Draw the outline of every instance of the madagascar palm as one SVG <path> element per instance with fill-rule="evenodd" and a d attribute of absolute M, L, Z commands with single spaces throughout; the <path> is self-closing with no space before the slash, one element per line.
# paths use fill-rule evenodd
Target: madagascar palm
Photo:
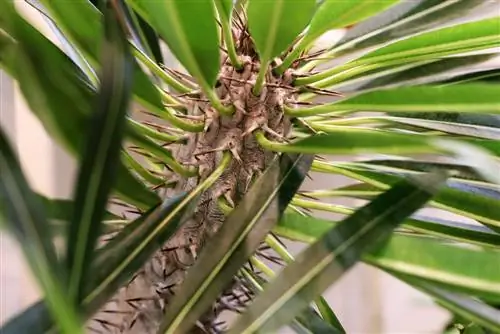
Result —
<path fill-rule="evenodd" d="M 63 49 L 56 47 L 19 14 L 10 0 L 0 4 L 0 64 L 17 82 L 34 113 L 52 136 L 81 161 L 73 200 L 49 199 L 30 190 L 7 139 L 1 135 L 1 189 L 7 226 L 20 241 L 45 294 L 43 299 L 4 325 L 5 333 L 82 332 L 82 328 L 107 333 L 272 332 L 287 324 L 298 332 L 337 333 L 345 330 L 320 294 L 358 261 L 369 263 L 420 289 L 457 315 L 461 325 L 500 332 L 500 314 L 493 306 L 500 298 L 499 124 L 500 100 L 497 64 L 491 62 L 500 46 L 500 22 L 495 1 L 455 0 L 370 1 L 258 0 L 173 0 L 55 1 L 41 0 L 37 7 L 61 37 Z M 358 182 L 343 188 L 298 190 L 308 172 L 343 175 Z M 473 225 L 428 217 L 417 211 L 426 206 L 445 210 L 480 223 Z M 314 42 L 329 30 L 350 27 L 340 40 L 319 50 Z M 300 241 L 311 245 L 294 259 L 280 239 Z M 346 207 L 322 201 L 329 198 L 348 197 L 359 200 L 361 207 Z M 330 221 L 314 217 L 313 209 L 346 215 L 342 221 Z M 168 68 L 163 64 L 165 44 L 183 68 Z M 57 234 L 65 237 L 64 249 L 55 250 L 53 239 Z M 227 310 L 242 314 L 223 323 L 220 316 Z M 278 276 L 270 268 L 271 261 L 287 266 Z M 356 159 L 342 162 L 338 155 L 356 155 Z"/>

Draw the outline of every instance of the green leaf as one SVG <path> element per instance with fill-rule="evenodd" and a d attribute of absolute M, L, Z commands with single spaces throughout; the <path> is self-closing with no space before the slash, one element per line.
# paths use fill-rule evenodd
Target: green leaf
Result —
<path fill-rule="evenodd" d="M 166 311 L 166 316 L 160 328 L 160 333 L 184 333 L 188 331 L 212 304 L 238 271 L 259 246 L 261 242 L 278 220 L 302 182 L 313 160 L 313 156 L 294 156 L 282 155 L 281 159 L 277 159 L 255 183 L 239 204 L 230 214 L 218 232 L 216 237 L 203 248 L 195 264 L 191 267 L 185 280 L 176 296 Z"/>
<path fill-rule="evenodd" d="M 127 41 L 119 25 L 116 15 L 110 9 L 106 9 L 105 16 L 105 42 L 102 49 L 102 72 L 100 80 L 101 86 L 96 98 L 96 104 L 95 111 L 91 118 L 92 127 L 88 129 L 88 139 L 79 170 L 76 188 L 74 214 L 68 229 L 68 239 L 66 252 L 68 269 L 70 274 L 69 281 L 70 296 L 77 302 L 82 298 L 82 282 L 86 279 L 93 256 L 95 245 L 101 229 L 101 221 L 106 210 L 109 194 L 115 181 L 116 167 L 120 160 L 120 154 L 131 92 L 133 63 Z"/>
<path fill-rule="evenodd" d="M 383 247 L 366 253 L 363 257 L 363 261 L 377 266 L 388 271 L 405 274 L 422 279 L 430 280 L 452 289 L 470 293 L 494 300 L 500 298 L 500 268 L 494 264 L 500 261 L 500 250 L 470 248 L 452 244 L 443 243 L 442 240 L 402 235 L 393 235 Z M 313 217 L 304 216 L 294 213 L 287 213 L 280 221 L 274 232 L 285 237 L 291 236 L 295 240 L 311 243 L 322 237 L 334 226 L 339 223 Z M 419 219 L 408 219 L 403 222 L 403 227 L 411 229 L 425 220 Z M 500 236 L 491 232 L 489 233 L 498 241 Z M 457 227 L 465 224 L 456 223 Z M 463 235 L 468 232 L 464 228 Z"/>
<path fill-rule="evenodd" d="M 212 1 L 202 0 L 141 1 L 137 0 L 131 0 L 130 3 L 141 16 L 158 31 L 168 45 L 170 50 L 191 74 L 198 79 L 201 86 L 212 87 L 215 83 L 219 69 L 219 59 L 218 36 L 214 10 Z"/>
<path fill-rule="evenodd" d="M 384 88 L 394 88 L 402 86 L 427 84 L 437 82 L 452 82 L 464 80 L 463 83 L 467 82 L 466 79 L 470 77 L 471 81 L 476 77 L 486 76 L 490 74 L 494 75 L 497 70 L 483 70 L 482 66 L 487 66 L 486 63 L 496 57 L 494 53 L 468 56 L 446 58 L 421 65 L 379 77 L 362 84 L 361 87 L 357 87 L 352 90 L 368 90 Z M 484 82 L 474 82 L 477 83 L 486 83 Z"/>
<path fill-rule="evenodd" d="M 286 50 L 308 24 L 313 14 L 316 4 L 315 0 L 249 0 L 247 9 L 248 23 L 250 34 L 255 42 L 256 48 L 260 56 L 261 66 L 266 67 L 273 58 L 278 56 Z"/>
<path fill-rule="evenodd" d="M 364 252 L 381 243 L 389 237 L 395 227 L 408 216 L 423 206 L 433 195 L 445 179 L 444 175 L 436 174 L 431 174 L 412 180 L 406 180 L 399 183 L 390 190 L 380 196 L 337 225 L 316 242 L 299 255 L 294 263 L 284 268 L 278 277 L 270 283 L 265 292 L 257 297 L 244 314 L 236 322 L 229 333 L 236 333 L 273 332 L 291 320 L 296 314 L 307 306 L 311 300 L 319 294 L 357 262 Z"/>
<path fill-rule="evenodd" d="M 498 93 L 500 85 L 488 84 L 463 84 L 448 86 L 418 86 L 402 87 L 368 91 L 339 101 L 318 106 L 298 109 L 288 109 L 290 114 L 296 116 L 307 116 L 345 110 L 392 112 L 402 113 L 407 112 L 452 112 L 475 113 L 495 113 L 500 114 L 500 98 Z"/>
<path fill-rule="evenodd" d="M 347 26 L 355 24 L 379 12 L 383 11 L 397 3 L 400 0 L 375 1 L 371 0 L 351 1 L 325 0 L 319 7 L 312 19 L 308 30 L 307 31 L 305 39 L 309 41 L 312 41 L 327 31 L 332 29 L 343 28 Z"/>
<path fill-rule="evenodd" d="M 52 232 L 49 227 L 42 204 L 37 197 L 31 190 L 22 172 L 20 164 L 4 134 L 0 128 L 0 165 L 2 169 L 0 176 L 0 194 L 5 205 L 6 225 L 8 229 L 18 241 L 34 275 L 45 294 L 49 309 L 56 320 L 61 330 L 66 333 L 82 333 L 78 312 L 71 303 L 66 294 L 66 273 L 59 262 L 52 241 Z M 2 329 L 2 333 L 11 334 L 18 334 L 17 327 L 11 327 L 9 332 Z"/>
<path fill-rule="evenodd" d="M 2 39 L 2 47 L 0 51 L 0 57 L 1 65 L 17 80 L 31 110 L 42 123 L 47 132 L 66 149 L 75 156 L 79 157 L 85 142 L 82 134 L 86 132 L 93 106 L 92 102 L 95 94 L 94 90 L 87 82 L 83 73 L 69 58 L 24 20 L 14 11 L 9 13 L 6 6 L 0 13 L 0 17 L 5 23 L 2 27 L 14 40 L 8 38 Z M 144 209 L 148 208 L 158 203 L 159 199 L 157 195 L 150 191 L 129 172 L 121 163 L 117 172 L 116 192 L 125 200 Z"/>
<path fill-rule="evenodd" d="M 371 63 L 377 63 L 406 58 L 405 62 L 411 61 L 422 56 L 429 57 L 443 56 L 483 49 L 496 47 L 500 44 L 498 37 L 500 36 L 498 18 L 496 17 L 465 23 L 425 33 L 387 45 L 369 53 L 354 61 L 357 65 Z"/>
<path fill-rule="evenodd" d="M 383 248 L 365 255 L 364 260 L 369 263 L 392 272 L 408 275 L 417 279 L 431 281 L 449 289 L 486 298 L 492 300 L 500 300 L 500 266 L 496 265 L 500 262 L 500 250 L 477 249 L 442 243 L 437 240 L 403 236 L 394 236 Z"/>
<path fill-rule="evenodd" d="M 129 224 L 107 244 L 97 252 L 95 260 L 92 264 L 93 275 L 87 281 L 84 287 L 84 297 L 82 302 L 84 309 L 88 311 L 89 315 L 108 301 L 122 285 L 129 281 L 137 271 L 141 269 L 146 261 L 167 242 L 184 222 L 190 218 L 195 207 L 197 196 L 197 192 L 188 195 L 181 193 L 159 205 Z"/>
<path fill-rule="evenodd" d="M 336 47 L 324 56 L 336 57 L 346 53 L 353 53 L 362 50 L 367 50 L 371 47 L 384 44 L 425 32 L 448 26 L 459 24 L 464 22 L 476 20 L 477 18 L 470 14 L 475 11 L 480 7 L 483 13 L 489 11 L 493 13 L 496 8 L 496 4 L 492 2 L 487 4 L 482 0 L 448 0 L 444 1 L 428 0 L 416 0 L 412 1 L 402 1 L 397 5 L 381 13 L 361 22 L 354 27 L 348 30 L 343 38 L 338 42 Z M 317 64 L 314 61 L 307 65 L 309 70 Z"/>
<path fill-rule="evenodd" d="M 339 329 L 341 333 L 346 333 L 346 332 L 342 325 L 340 321 L 335 314 L 328 304 L 328 302 L 322 297 L 320 297 L 316 303 L 320 313 L 321 313 L 322 318 L 324 319 L 330 324 L 335 327 Z"/>
<path fill-rule="evenodd" d="M 112 297 L 119 287 L 123 286 L 144 264 L 177 230 L 191 215 L 196 201 L 196 192 L 189 195 L 182 193 L 156 206 L 129 224 L 102 248 L 98 250 L 92 266 L 93 275 L 85 281 L 84 290 L 85 297 L 82 302 L 83 312 L 85 316 L 91 315 Z M 44 301 L 39 301 L 20 314 L 9 321 L 3 329 L 9 329 L 8 333 L 32 333 L 36 328 L 40 332 L 47 332 L 53 327 L 53 323 Z"/>
<path fill-rule="evenodd" d="M 474 22 L 465 23 L 458 25 L 424 33 L 381 47 L 355 60 L 307 78 L 295 80 L 297 84 L 306 84 L 322 80 L 313 86 L 323 88 L 345 80 L 356 74 L 364 73 L 370 70 L 422 61 L 457 55 L 480 50 L 491 49 L 500 46 L 500 33 L 498 29 L 498 18 L 490 18 Z"/>
<path fill-rule="evenodd" d="M 403 275 L 398 275 L 399 278 L 425 293 L 432 296 L 442 305 L 455 314 L 487 328 L 491 329 L 494 333 L 500 331 L 500 311 L 478 300 L 462 295 L 452 293 L 437 287 L 435 285 Z"/>
<path fill-rule="evenodd" d="M 397 124 L 401 124 L 409 126 L 419 131 L 423 129 L 434 130 L 444 133 L 480 138 L 496 140 L 500 139 L 500 129 L 484 126 L 468 124 L 462 124 L 455 122 L 450 122 L 418 119 L 405 117 L 398 117 L 382 116 L 380 117 L 375 117 L 374 119 L 390 123 L 381 127 L 384 128 L 393 127 Z"/>
<path fill-rule="evenodd" d="M 420 215 L 416 215 L 404 221 L 402 227 L 415 232 L 461 242 L 479 245 L 484 247 L 497 248 L 500 244 L 500 235 L 486 227 L 479 225 L 475 225 L 457 222 L 439 218 Z M 313 242 L 331 228 L 334 222 L 327 220 L 309 216 L 305 216 L 294 212 L 287 212 L 273 229 L 276 234 L 291 240 L 310 243 Z M 380 194 L 380 191 L 368 191 L 374 196 Z M 364 184 L 358 184 L 362 186 L 371 186 Z M 364 196 L 360 198 L 372 198 Z M 351 213 L 355 210 L 347 210 Z"/>
<path fill-rule="evenodd" d="M 263 134 L 257 134 L 257 138 L 263 147 L 281 152 L 300 153 L 333 154 L 349 154 L 375 152 L 379 154 L 388 153 L 429 153 L 436 152 L 436 149 L 431 146 L 428 137 L 420 135 L 396 133 L 385 132 L 374 130 L 365 130 L 351 129 L 347 130 L 329 129 L 327 134 L 318 134 L 307 137 L 288 144 L 284 144 L 268 141 Z M 322 127 L 320 130 L 325 131 Z"/>
<path fill-rule="evenodd" d="M 434 206 L 478 221 L 495 230 L 500 227 L 500 210 L 497 210 L 498 202 L 496 199 L 482 195 L 473 193 L 469 193 L 450 188 L 443 188 L 430 203 Z M 381 189 L 386 189 L 391 185 L 395 183 L 399 180 L 398 176 L 383 174 L 376 172 L 343 167 L 349 170 L 348 176 L 361 180 Z"/>

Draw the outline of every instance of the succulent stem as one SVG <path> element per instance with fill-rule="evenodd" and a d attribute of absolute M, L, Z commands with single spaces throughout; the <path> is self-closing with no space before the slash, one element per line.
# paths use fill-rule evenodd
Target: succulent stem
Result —
<path fill-rule="evenodd" d="M 183 139 L 183 137 L 178 135 L 172 135 L 164 132 L 160 132 L 138 122 L 132 119 L 129 119 L 129 126 L 135 130 L 154 139 L 167 142 L 177 142 Z"/>
<path fill-rule="evenodd" d="M 135 57 L 136 57 L 150 70 L 167 84 L 174 89 L 180 93 L 185 93 L 189 92 L 193 90 L 193 88 L 190 88 L 176 78 L 175 78 L 168 73 L 163 70 L 151 59 L 134 45 L 131 43 L 132 47 L 132 51 Z"/>
<path fill-rule="evenodd" d="M 214 2 L 220 17 L 220 22 L 222 27 L 223 35 L 228 55 L 233 66 L 237 69 L 242 69 L 243 65 L 238 56 L 235 47 L 233 39 L 232 31 L 230 26 L 231 18 L 225 15 L 225 11 L 223 7 L 222 0 L 215 0 Z"/>

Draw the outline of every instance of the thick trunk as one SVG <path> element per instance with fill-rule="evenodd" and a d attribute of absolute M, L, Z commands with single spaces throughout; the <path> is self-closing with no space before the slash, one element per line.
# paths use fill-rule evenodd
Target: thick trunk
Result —
<path fill-rule="evenodd" d="M 251 93 L 252 83 L 257 76 L 258 68 L 248 57 L 244 71 L 238 72 L 230 65 L 226 63 L 222 68 L 218 93 L 222 100 L 229 100 L 237 107 L 233 116 L 222 116 L 204 102 L 191 102 L 191 112 L 204 114 L 207 127 L 205 133 L 193 134 L 187 144 L 180 145 L 175 155 L 177 160 L 189 164 L 196 164 L 199 168 L 199 176 L 185 180 L 181 180 L 173 191 L 191 190 L 203 179 L 207 177 L 221 162 L 223 151 L 231 152 L 233 159 L 220 178 L 201 197 L 193 218 L 180 229 L 144 267 L 132 282 L 119 292 L 115 301 L 106 306 L 106 310 L 114 310 L 114 313 L 103 313 L 96 316 L 90 326 L 108 333 L 145 334 L 156 333 L 165 308 L 184 279 L 187 270 L 194 262 L 197 254 L 206 240 L 212 237 L 224 221 L 224 215 L 219 206 L 218 199 L 225 198 L 229 204 L 237 204 L 246 192 L 253 179 L 262 173 L 273 158 L 274 153 L 264 151 L 257 143 L 252 132 L 258 129 L 265 131 L 271 139 L 278 140 L 285 136 L 290 126 L 288 119 L 283 116 L 282 107 L 285 98 L 290 95 L 287 88 L 281 88 L 281 80 L 268 75 L 264 89 L 258 98 Z M 199 323 L 209 332 L 219 313 L 230 306 L 223 297 Z M 112 326 L 96 320 L 102 318 L 112 316 Z M 200 328 L 194 328 L 193 333 L 200 332 Z"/>

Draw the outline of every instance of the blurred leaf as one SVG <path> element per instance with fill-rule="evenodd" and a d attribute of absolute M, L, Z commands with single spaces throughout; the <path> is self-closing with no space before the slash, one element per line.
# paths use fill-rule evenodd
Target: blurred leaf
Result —
<path fill-rule="evenodd" d="M 218 35 L 214 9 L 211 1 L 187 0 L 155 1 L 146 1 L 130 0 L 131 4 L 140 15 L 159 32 L 172 52 L 191 74 L 198 79 L 201 86 L 212 87 L 215 83 L 219 68 Z"/>
<path fill-rule="evenodd" d="M 331 229 L 316 242 L 300 254 L 295 262 L 285 267 L 278 277 L 271 282 L 265 292 L 257 297 L 231 329 L 230 333 L 272 332 L 286 324 L 315 297 L 319 294 L 355 264 L 365 251 L 379 245 L 387 239 L 400 222 L 424 205 L 438 189 L 440 185 L 446 178 L 439 174 L 430 174 L 411 180 L 402 181 L 367 205 Z"/>
<path fill-rule="evenodd" d="M 306 78 L 297 78 L 296 83 L 300 85 L 317 82 L 314 86 L 323 88 L 350 78 L 355 74 L 362 74 L 375 69 L 429 60 L 458 55 L 480 50 L 493 49 L 500 46 L 500 35 L 498 18 L 491 18 L 478 21 L 465 23 L 424 33 L 383 46 L 343 65 L 337 66 Z"/>
<path fill-rule="evenodd" d="M 443 86 L 418 86 L 402 87 L 369 91 L 331 103 L 306 108 L 294 109 L 290 109 L 290 114 L 297 116 L 306 116 L 345 110 L 349 110 L 389 112 L 397 112 L 402 115 L 405 112 L 448 112 L 481 113 L 500 113 L 500 97 L 498 93 L 500 89 L 500 85 L 486 84 L 461 84 L 463 85 Z"/>
<path fill-rule="evenodd" d="M 500 266 L 496 265 L 500 262 L 500 250 L 478 249 L 443 243 L 437 240 L 403 236 L 394 236 L 384 247 L 374 252 L 370 252 L 363 257 L 365 261 L 378 267 L 394 272 L 412 276 L 420 280 L 432 281 L 448 289 L 478 296 L 493 300 L 500 300 Z"/>
<path fill-rule="evenodd" d="M 469 22 L 428 32 L 411 37 L 377 49 L 369 53 L 354 61 L 357 65 L 371 63 L 378 63 L 392 60 L 401 59 L 405 62 L 414 61 L 414 58 L 429 57 L 434 57 L 455 54 L 500 46 L 500 42 L 498 38 L 500 36 L 498 18 L 494 17 L 473 22 Z"/>
<path fill-rule="evenodd" d="M 115 180 L 116 168 L 120 161 L 120 154 L 131 92 L 133 61 L 124 33 L 118 23 L 117 17 L 110 7 L 105 12 L 105 36 L 101 59 L 102 72 L 100 78 L 101 86 L 96 98 L 96 106 L 91 117 L 92 126 L 87 130 L 88 138 L 79 169 L 75 193 L 75 203 L 73 217 L 68 228 L 68 239 L 66 253 L 66 258 L 69 275 L 69 293 L 76 303 L 82 298 L 82 282 L 86 279 L 101 228 L 101 222 L 108 203 L 108 197 Z"/>
<path fill-rule="evenodd" d="M 17 240 L 30 266 L 31 271 L 42 289 L 51 312 L 63 333 L 82 333 L 78 312 L 71 303 L 66 294 L 66 273 L 59 263 L 55 249 L 52 243 L 52 232 L 47 221 L 42 203 L 31 190 L 24 176 L 19 162 L 4 134 L 0 128 L 0 164 L 2 172 L 0 174 L 0 192 L 5 209 L 5 220 L 7 229 L 12 233 Z M 10 326 L 2 329 L 2 333 L 9 334 L 17 334 L 21 333 L 16 326 Z"/>
<path fill-rule="evenodd" d="M 306 175 L 314 157 L 300 155 L 296 156 L 282 155 L 280 159 L 276 159 L 273 163 L 255 183 L 228 217 L 215 236 L 202 250 L 180 289 L 166 311 L 166 316 L 160 328 L 160 333 L 185 333 L 194 325 L 199 318 L 210 306 L 220 293 L 230 282 L 232 278 L 255 251 L 281 215 L 296 192 Z"/>
<path fill-rule="evenodd" d="M 197 198 L 197 193 L 188 194 L 182 193 L 172 198 L 167 200 L 162 203 L 127 225 L 113 239 L 97 252 L 95 260 L 92 264 L 93 275 L 87 280 L 84 289 L 83 306 L 90 316 L 94 310 L 98 309 L 114 295 L 117 290 L 132 278 L 135 273 L 143 267 L 144 263 L 172 237 L 180 226 L 189 218 L 194 210 Z"/>
<path fill-rule="evenodd" d="M 474 20 L 474 18 L 470 13 L 482 7 L 482 13 L 489 12 L 494 13 L 496 6 L 495 2 L 487 3 L 482 0 L 413 0 L 411 1 L 402 1 L 397 5 L 385 11 L 362 22 L 349 30 L 336 47 L 349 52 L 353 52 L 373 46 L 382 44 L 443 27 L 459 24 L 461 22 Z"/>
<path fill-rule="evenodd" d="M 84 138 L 81 134 L 86 133 L 93 107 L 91 103 L 95 93 L 84 78 L 85 76 L 75 64 L 54 45 L 13 11 L 9 13 L 6 6 L 0 13 L 0 18 L 8 22 L 1 27 L 8 30 L 10 36 L 16 40 L 6 39 L 1 41 L 6 43 L 0 50 L 0 57 L 1 65 L 17 80 L 31 110 L 40 120 L 47 131 L 72 154 L 79 157 L 84 146 Z M 158 203 L 159 199 L 157 195 L 150 191 L 129 172 L 121 163 L 117 172 L 116 192 L 125 200 L 144 209 Z"/>
<path fill-rule="evenodd" d="M 496 140 L 500 140 L 500 129 L 477 125 L 465 124 L 461 124 L 457 122 L 450 122 L 418 119 L 406 117 L 398 117 L 382 116 L 380 117 L 376 117 L 375 119 L 385 122 L 408 125 L 419 130 L 424 129 L 434 130 L 445 133 L 472 137 Z M 389 124 L 381 128 L 394 127 L 394 124 L 390 125 Z"/>
<path fill-rule="evenodd" d="M 49 10 L 53 19 L 57 22 L 57 25 L 63 29 L 66 36 L 70 38 L 88 56 L 86 60 L 96 67 L 99 65 L 99 56 L 101 47 L 103 43 L 103 34 L 104 28 L 103 24 L 102 13 L 87 0 L 77 0 L 69 7 L 66 0 L 42 0 L 44 4 Z M 156 110 L 163 110 L 163 105 L 159 94 L 155 87 L 134 60 L 134 72 L 133 89 L 135 97 L 140 103 Z M 125 13 L 120 19 L 126 20 Z M 115 4 L 120 4 L 120 1 Z"/>
<path fill-rule="evenodd" d="M 346 333 L 346 332 L 342 325 L 340 321 L 335 314 L 328 304 L 328 302 L 322 297 L 320 297 L 317 302 L 317 306 L 324 320 L 325 320 L 334 327 L 339 329 L 341 333 Z"/>
<path fill-rule="evenodd" d="M 312 18 L 309 28 L 305 35 L 305 40 L 310 42 L 329 30 L 341 28 L 355 24 L 379 12 L 383 11 L 397 3 L 400 0 L 375 1 L 371 0 L 351 1 L 325 0 L 321 4 Z"/>
<path fill-rule="evenodd" d="M 411 231 L 437 237 L 494 248 L 498 248 L 500 244 L 500 234 L 496 233 L 488 228 L 481 225 L 475 225 L 457 222 L 439 218 L 420 215 L 416 215 L 404 221 L 402 227 Z M 273 231 L 278 235 L 292 240 L 311 243 L 321 236 L 333 226 L 336 222 L 331 221 L 314 217 L 301 215 L 293 212 L 286 212 Z M 381 194 L 377 191 L 371 194 L 375 195 Z"/>
<path fill-rule="evenodd" d="M 452 293 L 437 287 L 433 284 L 403 275 L 397 275 L 397 277 L 425 293 L 431 296 L 439 302 L 439 304 L 445 307 L 452 312 L 466 319 L 468 319 L 486 328 L 491 329 L 494 333 L 500 331 L 500 311 L 478 300 L 462 295 Z"/>
<path fill-rule="evenodd" d="M 431 202 L 433 206 L 439 208 L 476 220 L 497 231 L 500 229 L 500 210 L 497 210 L 498 204 L 498 200 L 478 194 L 465 192 L 449 188 L 443 188 L 435 197 Z M 346 168 L 349 172 L 349 176 L 370 184 L 381 189 L 386 189 L 400 180 L 400 177 L 395 175 L 383 174 L 379 172 L 355 169 L 343 166 L 342 169 Z"/>
<path fill-rule="evenodd" d="M 260 58 L 261 66 L 267 66 L 272 59 L 278 56 L 286 50 L 309 23 L 315 9 L 316 4 L 314 0 L 303 0 L 299 1 L 289 0 L 249 0 L 247 11 L 249 31 L 256 45 Z"/>
<path fill-rule="evenodd" d="M 193 193 L 187 196 L 183 193 L 156 206 L 129 224 L 119 233 L 115 235 L 111 241 L 97 251 L 95 260 L 92 264 L 92 271 L 94 275 L 84 282 L 84 297 L 82 303 L 83 312 L 85 316 L 90 316 L 114 295 L 119 287 L 123 286 L 143 265 L 145 261 L 165 243 L 190 216 L 193 210 L 197 195 Z M 26 310 L 9 321 L 3 329 L 13 330 L 6 333 L 26 334 L 33 333 L 34 328 L 39 332 L 45 332 L 52 329 L 53 323 L 44 301 L 39 301 L 31 306 Z"/>
<path fill-rule="evenodd" d="M 363 257 L 363 261 L 389 271 L 410 275 L 415 278 L 430 280 L 453 289 L 470 293 L 492 299 L 500 299 L 500 267 L 494 265 L 500 261 L 500 250 L 473 248 L 445 243 L 442 240 L 396 234 L 392 236 L 384 246 L 375 250 L 367 252 Z M 280 221 L 276 232 L 285 231 L 283 237 L 296 236 L 295 240 L 311 243 L 324 236 L 333 227 L 339 223 L 313 217 L 290 213 L 285 215 Z M 403 227 L 411 229 L 411 225 L 416 226 L 425 221 L 418 219 L 408 219 L 403 222 Z M 497 243 L 500 235 L 496 234 Z"/>
<path fill-rule="evenodd" d="M 469 165 L 472 167 L 481 175 L 486 179 L 496 183 L 496 184 L 500 185 L 500 176 L 498 172 L 500 169 L 500 161 L 493 159 L 487 151 L 473 145 L 466 143 L 457 142 L 438 138 L 435 143 L 450 152 L 453 152 L 458 160 L 462 160 L 469 161 Z M 481 128 L 478 126 L 476 131 L 481 132 Z M 500 131 L 499 134 L 495 139 L 500 140 Z"/>
<path fill-rule="evenodd" d="M 277 143 L 268 141 L 262 136 L 258 135 L 258 139 L 265 148 L 282 152 L 301 153 L 330 154 L 350 154 L 374 152 L 379 154 L 386 153 L 431 153 L 437 150 L 430 145 L 429 138 L 424 136 L 411 134 L 393 133 L 374 130 L 363 130 L 353 129 L 345 130 L 333 129 L 324 134 L 317 134 L 286 144 Z M 322 127 L 321 131 L 326 131 Z"/>
<path fill-rule="evenodd" d="M 483 68 L 488 61 L 497 56 L 495 54 L 474 55 L 459 57 L 455 57 L 440 59 L 436 61 L 386 75 L 370 80 L 352 90 L 367 90 L 385 88 L 394 88 L 402 86 L 417 85 L 427 84 L 437 82 L 452 82 L 464 80 L 467 78 L 471 79 L 484 76 L 490 73 L 493 74 L 498 70 L 489 70 L 485 71 Z M 474 82 L 483 84 L 486 82 Z"/>

